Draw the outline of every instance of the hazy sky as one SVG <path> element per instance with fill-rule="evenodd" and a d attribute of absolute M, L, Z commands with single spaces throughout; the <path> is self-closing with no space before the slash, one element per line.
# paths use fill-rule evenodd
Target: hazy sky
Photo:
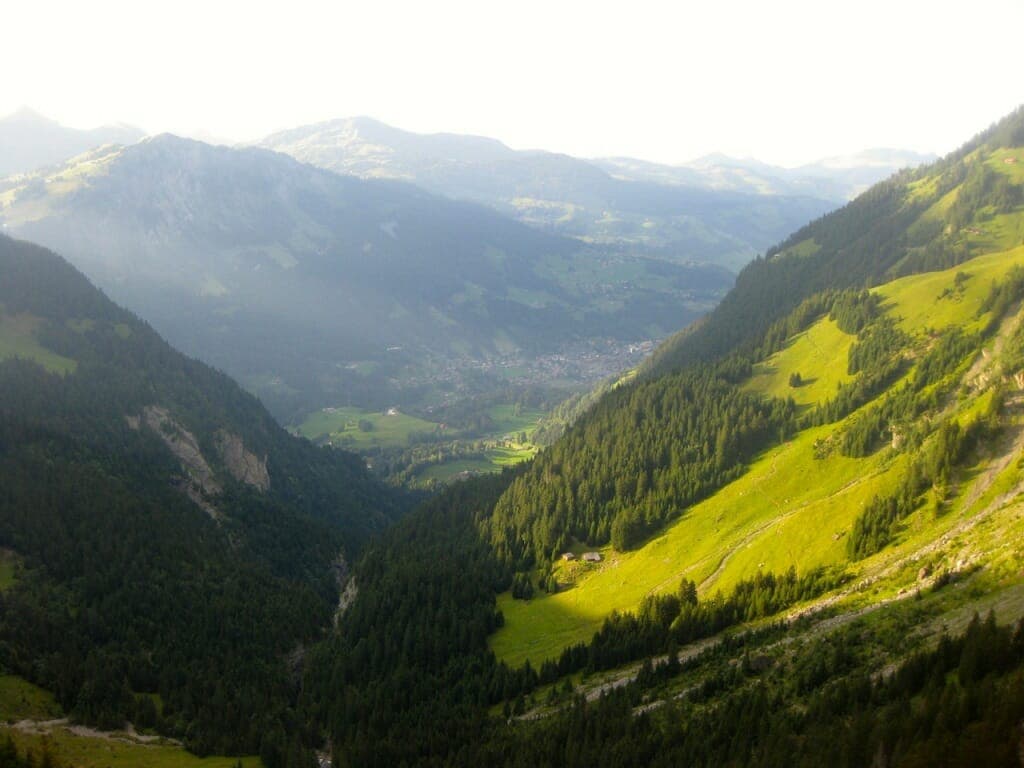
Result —
<path fill-rule="evenodd" d="M 66 124 L 84 127 L 120 120 L 152 132 L 203 133 L 235 140 L 254 140 L 274 130 L 337 117 L 369 115 L 411 131 L 476 133 L 496 137 L 517 148 L 539 147 L 583 156 L 626 155 L 677 163 L 714 150 L 789 165 L 878 145 L 945 153 L 1024 101 L 1020 47 L 1024 26 L 1024 0 L 803 2 L 784 0 L 671 2 L 531 0 L 457 2 L 449 0 L 338 2 L 191 2 L 6 0 L 0 7 L 4 65 L 0 77 L 0 115 L 26 104 Z"/>

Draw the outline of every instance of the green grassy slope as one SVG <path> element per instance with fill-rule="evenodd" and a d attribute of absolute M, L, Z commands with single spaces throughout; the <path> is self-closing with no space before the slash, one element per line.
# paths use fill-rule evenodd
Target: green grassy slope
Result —
<path fill-rule="evenodd" d="M 62 709 L 52 694 L 15 675 L 0 675 L 0 722 L 12 722 L 25 719 L 46 720 L 63 717 Z"/>
<path fill-rule="evenodd" d="M 44 347 L 37 341 L 36 334 L 41 320 L 29 314 L 8 315 L 3 312 L 0 305 L 0 360 L 17 357 L 33 360 L 52 372 L 63 373 L 73 372 L 77 364 L 74 360 L 56 353 Z"/>
<path fill-rule="evenodd" d="M 835 322 L 826 318 L 792 339 L 787 347 L 755 367 L 755 374 L 747 384 L 750 389 L 771 397 L 792 397 L 800 406 L 817 405 L 834 395 L 838 386 L 852 380 L 845 367 L 848 352 L 853 343 L 855 337 L 840 330 Z M 798 372 L 804 382 L 795 388 L 789 384 L 789 376 Z"/>
<path fill-rule="evenodd" d="M 820 565 L 848 566 L 845 540 L 857 515 L 872 496 L 893 490 L 913 457 L 888 447 L 860 460 L 835 453 L 816 459 L 815 446 L 876 402 L 878 397 L 840 423 L 804 430 L 785 444 L 765 452 L 742 477 L 684 513 L 676 522 L 636 551 L 619 553 L 606 549 L 602 564 L 558 563 L 556 577 L 570 588 L 522 602 L 504 594 L 498 601 L 506 623 L 491 639 L 494 652 L 513 665 L 528 659 L 534 664 L 557 655 L 565 646 L 588 639 L 612 610 L 634 610 L 645 595 L 675 590 L 683 577 L 695 580 L 704 594 L 729 590 L 736 582 L 762 571 L 781 572 L 793 565 L 801 572 Z M 906 277 L 876 288 L 885 309 L 912 336 L 914 348 L 926 349 L 933 334 L 947 326 L 978 330 L 989 317 L 978 312 L 992 285 L 1016 265 L 1024 265 L 1023 247 L 977 258 L 948 270 Z M 1008 445 L 992 447 L 962 479 L 940 515 L 927 503 L 906 521 L 900 542 L 849 568 L 857 580 L 872 579 L 879 594 L 895 593 L 909 576 L 894 564 L 958 529 L 1016 486 L 1019 479 L 1015 461 L 1006 461 L 1006 452 L 1015 457 L 1014 428 L 1007 430 Z M 757 368 L 746 386 L 766 394 L 789 395 L 805 404 L 817 403 L 834 393 L 837 383 L 847 380 L 846 356 L 853 337 L 843 334 L 830 319 L 824 317 Z M 1021 527 L 1012 515 L 999 523 L 991 522 L 960 536 L 965 546 L 990 554 L 999 536 Z M 961 373 L 965 387 L 988 367 L 994 372 L 1011 327 L 989 344 L 974 370 Z M 964 395 L 950 403 L 944 416 L 965 422 L 984 405 L 984 396 Z M 799 371 L 810 383 L 795 389 L 788 387 L 789 374 Z M 1006 556 L 1020 558 L 1021 547 Z M 969 276 L 957 282 L 957 272 Z"/>
<path fill-rule="evenodd" d="M 641 374 L 650 378 L 743 348 L 808 297 L 820 291 L 882 284 L 898 276 L 950 267 L 969 258 L 1016 247 L 1024 241 L 1024 217 L 1020 216 L 1022 163 L 1024 159 L 1024 109 L 1019 108 L 945 158 L 912 171 L 903 171 L 875 186 L 843 208 L 809 223 L 740 272 L 733 290 L 700 325 L 668 339 L 642 367 Z"/>
<path fill-rule="evenodd" d="M 42 753 L 44 743 L 62 766 L 69 765 L 78 768 L 185 768 L 236 768 L 239 762 L 245 768 L 260 768 L 263 764 L 257 756 L 240 757 L 210 756 L 201 758 L 188 752 L 181 746 L 171 743 L 143 743 L 130 740 L 117 734 L 94 737 L 79 735 L 64 727 L 58 727 L 42 733 L 27 732 L 19 730 L 0 728 L 0 738 L 6 732 L 10 732 L 20 750 L 30 749 L 38 755 Z"/>

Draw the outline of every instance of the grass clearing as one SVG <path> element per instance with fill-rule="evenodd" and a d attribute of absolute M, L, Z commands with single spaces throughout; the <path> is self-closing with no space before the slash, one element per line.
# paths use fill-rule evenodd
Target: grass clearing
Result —
<path fill-rule="evenodd" d="M 351 407 L 327 408 L 312 414 L 298 427 L 299 434 L 310 439 L 326 437 L 335 443 L 356 450 L 377 447 L 407 447 L 410 443 L 410 436 L 414 433 L 432 433 L 440 430 L 440 425 L 393 410 L 385 412 L 373 412 Z M 360 429 L 360 422 L 370 426 L 369 430 Z"/>
<path fill-rule="evenodd" d="M 902 462 L 889 460 L 881 453 L 864 460 L 833 455 L 823 460 L 814 459 L 814 441 L 835 429 L 828 426 L 803 432 L 791 442 L 770 450 L 755 462 L 744 476 L 686 512 L 664 532 L 635 551 L 620 553 L 605 548 L 603 563 L 577 570 L 577 563 L 559 563 L 555 571 L 560 582 L 572 585 L 556 595 L 539 595 L 530 601 L 517 601 L 504 594 L 498 603 L 505 616 L 505 625 L 491 637 L 491 646 L 498 657 L 516 666 L 529 658 L 535 666 L 573 643 L 588 640 L 611 610 L 632 610 L 648 594 L 675 590 L 683 576 L 699 583 L 703 595 L 730 589 L 740 580 L 763 570 L 780 573 L 797 564 L 802 569 L 845 562 L 845 537 L 862 505 L 874 494 L 895 486 Z"/>
<path fill-rule="evenodd" d="M 0 360 L 17 357 L 33 360 L 52 372 L 62 374 L 73 373 L 77 366 L 76 361 L 58 354 L 40 345 L 35 335 L 42 320 L 27 314 L 9 315 L 0 312 Z"/>
<path fill-rule="evenodd" d="M 792 397 L 798 405 L 811 406 L 819 404 L 834 396 L 840 384 L 850 381 L 853 377 L 847 373 L 848 352 L 856 337 L 841 331 L 833 320 L 825 317 L 815 323 L 806 331 L 794 337 L 785 348 L 755 366 L 754 374 L 746 385 L 748 389 L 772 397 L 783 398 Z M 789 383 L 789 376 L 798 372 L 803 381 L 802 386 L 792 387 Z"/>
<path fill-rule="evenodd" d="M 776 258 L 784 258 L 788 257 L 803 258 L 814 256 L 821 250 L 821 246 L 816 242 L 814 238 L 808 238 L 788 248 L 783 252 L 779 254 Z"/>
<path fill-rule="evenodd" d="M 0 722 L 14 722 L 25 719 L 46 720 L 63 717 L 62 708 L 51 693 L 17 676 L 3 674 L 0 678 Z"/>
<path fill-rule="evenodd" d="M 63 728 L 57 728 L 45 734 L 33 733 L 7 728 L 1 730 L 11 734 L 21 750 L 31 748 L 38 756 L 45 742 L 51 754 L 56 756 L 61 765 L 70 765 L 79 768 L 184 768 L 234 768 L 240 759 L 244 768 L 259 768 L 263 765 L 260 759 L 254 756 L 237 757 L 215 756 L 200 758 L 186 751 L 183 747 L 172 744 L 142 744 L 116 738 L 105 738 L 78 736 Z"/>
<path fill-rule="evenodd" d="M 493 406 L 488 410 L 488 414 L 494 422 L 493 435 L 498 436 L 516 435 L 521 432 L 525 432 L 528 438 L 532 435 L 537 426 L 539 421 L 545 414 L 540 409 L 517 409 L 512 403 Z"/>
<path fill-rule="evenodd" d="M 920 335 L 925 329 L 941 330 L 955 324 L 966 332 L 978 331 L 984 324 L 984 319 L 978 317 L 978 313 L 995 280 L 1001 279 L 1012 266 L 1024 264 L 1024 247 L 1018 247 L 1011 250 L 978 257 L 949 270 L 921 274 L 895 280 L 876 289 L 886 300 L 886 307 L 894 317 L 899 318 L 899 325 L 908 333 Z M 955 276 L 959 271 L 970 275 L 961 294 L 955 298 L 940 298 L 945 290 L 953 286 Z"/>
<path fill-rule="evenodd" d="M 991 169 L 1008 176 L 1014 184 L 1024 184 L 1024 149 L 1018 148 L 1002 148 L 992 152 L 985 162 Z"/>
<path fill-rule="evenodd" d="M 474 433 L 464 438 L 464 432 L 393 409 L 383 413 L 351 407 L 327 408 L 309 415 L 297 430 L 304 438 L 329 442 L 336 446 L 356 451 L 375 449 L 403 449 L 413 447 L 416 436 L 427 436 L 439 446 L 465 442 L 476 446 L 469 452 L 440 463 L 423 467 L 416 475 L 416 480 L 447 482 L 465 475 L 494 472 L 532 458 L 538 449 L 529 441 L 545 412 L 538 409 L 524 408 L 509 403 L 491 406 L 485 413 L 491 421 L 484 434 Z"/>

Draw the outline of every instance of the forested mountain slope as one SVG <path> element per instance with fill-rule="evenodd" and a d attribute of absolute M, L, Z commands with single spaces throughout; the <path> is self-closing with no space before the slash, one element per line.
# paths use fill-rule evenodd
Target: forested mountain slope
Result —
<path fill-rule="evenodd" d="M 845 764 L 928 765 L 1015 764 L 1018 739 L 1001 731 L 1023 715 L 1021 633 L 970 615 L 996 606 L 999 621 L 1015 623 L 1023 614 L 1024 405 L 1019 391 L 1024 382 L 1024 112 L 1017 112 L 933 168 L 894 179 L 795 236 L 745 273 L 734 293 L 706 323 L 671 344 L 644 376 L 612 389 L 552 446 L 514 473 L 452 489 L 397 527 L 359 565 L 360 597 L 310 670 L 310 706 L 342 763 L 470 765 L 483 761 L 534 763 L 816 765 L 825 756 Z M 446 727 L 424 723 L 431 706 Z"/>
<path fill-rule="evenodd" d="M 798 460 L 778 477 L 825 473 L 804 491 L 830 499 L 828 478 L 843 476 L 846 483 L 872 471 L 868 465 L 842 463 L 832 473 L 831 456 L 863 458 L 877 453 L 884 432 L 896 433 L 894 455 L 906 457 L 911 444 L 916 451 L 951 414 L 945 410 L 955 370 L 989 345 L 1016 296 L 1014 271 L 1024 239 L 1024 177 L 1017 162 L 1024 145 L 1024 112 L 1017 112 L 932 168 L 884 182 L 845 208 L 803 229 L 744 272 L 733 291 L 705 322 L 660 347 L 637 382 L 610 393 L 508 489 L 483 527 L 499 555 L 519 567 L 545 567 L 576 542 L 628 551 L 678 517 L 684 529 L 694 524 L 696 504 L 720 489 L 752 483 L 751 460 L 772 446 L 804 446 L 812 461 Z M 719 522 L 698 530 L 700 539 L 724 552 L 720 536 L 754 506 L 729 494 L 714 513 Z M 852 287 L 943 267 L 946 271 L 890 283 L 872 293 L 857 293 Z M 620 598 L 636 600 L 659 582 L 631 576 Z M 661 538 L 656 545 L 673 548 L 669 560 L 715 574 L 710 553 L 702 567 Z M 774 354 L 796 362 L 769 386 L 763 371 L 779 369 Z M 927 413 L 929 426 L 913 443 L 902 432 Z M 837 524 L 831 549 L 842 558 L 840 540 L 852 530 Z M 915 488 L 904 502 L 900 517 L 916 507 L 922 488 Z M 995 299 L 993 284 L 1006 284 L 1010 299 Z M 799 558 L 784 565 L 807 565 L 806 540 Z M 866 499 L 855 498 L 847 508 L 851 516 Z M 965 429 L 972 419 L 962 415 L 958 426 Z M 877 487 L 879 498 L 889 496 L 888 487 Z M 1010 362 L 1000 376 L 1015 374 Z M 901 464 L 895 476 L 912 468 Z"/>
<path fill-rule="evenodd" d="M 698 361 L 716 358 L 744 344 L 755 344 L 770 325 L 790 312 L 802 301 L 817 291 L 865 286 L 910 273 L 951 267 L 967 258 L 1020 244 L 1022 236 L 1016 211 L 1022 202 L 1021 184 L 1024 172 L 1015 152 L 1024 142 L 1024 112 L 1020 108 L 943 159 L 881 182 L 847 205 L 803 227 L 744 269 L 727 298 L 702 322 L 661 346 L 645 368 L 654 375 Z"/>
<path fill-rule="evenodd" d="M 411 390 L 422 388 L 456 368 L 469 368 L 502 355 L 532 356 L 558 353 L 570 344 L 611 338 L 625 343 L 669 334 L 711 307 L 731 284 L 732 275 L 722 268 L 675 264 L 539 232 L 481 206 L 444 199 L 404 183 L 344 177 L 266 150 L 217 147 L 164 134 L 128 147 L 107 147 L 63 166 L 0 183 L 0 219 L 7 231 L 59 250 L 122 304 L 143 315 L 176 346 L 229 372 L 266 400 L 284 422 L 317 408 L 349 401 L 379 409 L 395 403 L 398 378 Z"/>
<path fill-rule="evenodd" d="M 287 434 L 259 403 L 226 376 L 175 351 L 134 315 L 116 306 L 58 255 L 34 245 L 0 236 L 0 551 L 15 573 L 0 590 L 0 667 L 53 691 L 64 710 L 88 724 L 112 727 L 126 720 L 181 738 L 195 751 L 285 753 L 294 723 L 291 707 L 295 694 L 286 659 L 329 628 L 338 593 L 337 577 L 367 539 L 399 516 L 407 502 L 370 477 L 357 456 L 319 449 Z"/>

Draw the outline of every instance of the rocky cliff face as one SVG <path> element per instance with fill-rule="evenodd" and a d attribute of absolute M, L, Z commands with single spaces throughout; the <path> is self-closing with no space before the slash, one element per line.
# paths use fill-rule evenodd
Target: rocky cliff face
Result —
<path fill-rule="evenodd" d="M 261 459 L 246 449 L 242 440 L 239 436 L 221 429 L 217 434 L 217 447 L 220 458 L 227 470 L 235 480 L 265 492 L 270 489 L 270 479 L 267 467 L 267 460 L 265 456 Z"/>
<path fill-rule="evenodd" d="M 143 425 L 151 430 L 180 462 L 184 474 L 178 480 L 179 487 L 195 503 L 212 517 L 218 518 L 222 515 L 215 505 L 216 497 L 223 493 L 223 487 L 210 463 L 203 454 L 196 436 L 175 419 L 166 408 L 159 406 L 149 406 L 144 408 L 140 416 L 129 416 L 127 420 L 132 429 L 140 429 Z M 226 430 L 219 430 L 216 434 L 215 441 L 218 457 L 232 479 L 263 492 L 269 491 L 270 481 L 266 457 L 260 458 L 246 448 L 241 437 Z"/>

